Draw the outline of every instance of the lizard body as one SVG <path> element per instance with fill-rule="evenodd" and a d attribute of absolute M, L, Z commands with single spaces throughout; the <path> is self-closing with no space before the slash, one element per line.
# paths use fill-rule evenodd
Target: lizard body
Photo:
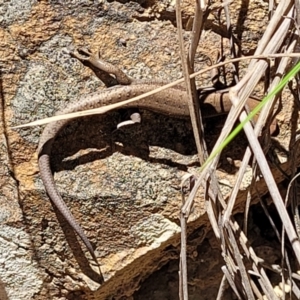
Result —
<path fill-rule="evenodd" d="M 38 163 L 41 177 L 48 195 L 51 200 L 62 214 L 66 220 L 79 236 L 89 251 L 95 261 L 97 261 L 92 245 L 60 195 L 56 187 L 51 169 L 50 162 L 51 149 L 56 137 L 60 131 L 71 120 L 70 119 L 49 123 L 45 128 L 40 138 L 38 149 Z M 81 98 L 76 102 L 69 105 L 64 109 L 56 113 L 63 114 L 85 110 L 99 107 L 120 102 L 150 91 L 163 85 L 163 82 L 141 81 L 140 82 L 130 81 L 126 85 L 109 88 L 100 92 L 96 92 L 85 96 Z M 187 94 L 182 87 L 178 86 L 164 90 L 158 93 L 140 100 L 139 102 L 132 103 L 124 105 L 124 108 L 140 108 L 179 118 L 189 118 L 189 111 L 187 99 Z M 202 106 L 202 113 L 204 118 L 215 116 L 217 114 L 223 114 L 228 112 L 231 107 L 231 102 L 227 93 L 213 93 L 207 95 Z M 258 100 L 249 97 L 247 104 L 251 110 L 258 104 Z"/>

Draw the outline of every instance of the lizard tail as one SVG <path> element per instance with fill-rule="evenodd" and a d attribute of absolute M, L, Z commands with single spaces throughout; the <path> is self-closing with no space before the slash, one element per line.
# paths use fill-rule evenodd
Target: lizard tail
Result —
<path fill-rule="evenodd" d="M 89 240 L 78 223 L 76 221 L 74 217 L 55 187 L 54 181 L 50 166 L 50 157 L 47 153 L 43 153 L 42 150 L 38 161 L 40 172 L 40 174 L 45 186 L 46 191 L 48 195 L 51 200 L 61 213 L 63 216 L 78 235 L 85 245 L 92 257 L 95 262 L 99 266 L 94 250 Z"/>

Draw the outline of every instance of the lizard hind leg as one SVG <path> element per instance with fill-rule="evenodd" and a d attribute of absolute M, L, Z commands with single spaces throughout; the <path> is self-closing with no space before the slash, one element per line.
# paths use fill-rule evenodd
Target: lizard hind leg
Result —
<path fill-rule="evenodd" d="M 134 80 L 126 74 L 119 68 L 108 62 L 100 58 L 100 53 L 97 51 L 97 55 L 88 49 L 84 48 L 79 48 L 69 52 L 71 56 L 77 59 L 84 65 L 92 69 L 96 76 L 102 81 L 103 81 L 106 86 L 113 86 L 118 84 L 123 85 L 130 85 Z M 114 77 L 110 75 L 114 75 Z"/>
<path fill-rule="evenodd" d="M 121 122 L 117 125 L 117 129 L 120 129 L 122 127 L 135 124 L 137 123 L 141 123 L 141 116 L 139 112 L 135 112 L 130 115 L 130 120 L 123 121 Z"/>

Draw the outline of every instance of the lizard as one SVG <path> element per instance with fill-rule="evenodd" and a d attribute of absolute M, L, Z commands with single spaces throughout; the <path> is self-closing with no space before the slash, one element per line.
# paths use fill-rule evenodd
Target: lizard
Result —
<path fill-rule="evenodd" d="M 107 75 L 113 74 L 116 80 L 120 85 L 110 87 L 104 90 L 85 95 L 74 103 L 70 103 L 67 107 L 57 112 L 56 115 L 70 113 L 99 107 L 120 102 L 153 90 L 167 83 L 166 82 L 151 80 L 135 80 L 126 75 L 122 70 L 107 62 L 101 59 L 96 55 L 85 49 L 79 49 L 71 52 L 70 55 L 80 60 L 83 64 L 88 65 L 96 72 L 107 78 Z M 81 227 L 77 222 L 62 198 L 55 185 L 54 178 L 51 170 L 50 159 L 52 146 L 58 134 L 65 125 L 70 122 L 70 119 L 53 122 L 47 124 L 40 137 L 38 148 L 38 164 L 41 178 L 48 196 L 83 242 L 97 265 L 99 264 L 93 248 L 89 240 Z M 189 110 L 187 100 L 187 94 L 183 86 L 176 86 L 142 99 L 138 102 L 126 104 L 121 108 L 140 108 L 166 115 L 178 118 L 189 118 Z M 229 112 L 232 105 L 227 92 L 223 93 L 218 93 L 214 92 L 207 95 L 201 104 L 201 109 L 204 119 Z M 248 98 L 247 103 L 248 107 L 252 110 L 259 102 L 256 98 Z M 135 115 L 129 123 L 140 122 L 140 118 Z M 128 125 L 126 121 L 120 126 Z"/>

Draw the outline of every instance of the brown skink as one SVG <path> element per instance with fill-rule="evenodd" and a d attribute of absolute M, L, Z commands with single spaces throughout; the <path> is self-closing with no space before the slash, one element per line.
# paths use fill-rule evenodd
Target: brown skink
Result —
<path fill-rule="evenodd" d="M 56 122 L 50 123 L 46 126 L 40 138 L 38 149 L 38 161 L 41 177 L 48 195 L 52 201 L 67 221 L 76 232 L 84 243 L 95 261 L 97 261 L 93 248 L 90 242 L 80 226 L 75 219 L 57 190 L 52 173 L 50 165 L 50 158 L 52 146 L 59 132 L 71 120 L 62 120 Z M 95 108 L 119 102 L 145 93 L 162 86 L 163 82 L 148 81 L 142 82 L 135 82 L 130 80 L 129 85 L 117 86 L 98 92 L 87 95 L 81 98 L 76 102 L 71 104 L 61 111 L 56 114 L 63 114 Z M 173 87 L 130 104 L 126 104 L 123 108 L 130 108 L 132 107 L 145 109 L 166 115 L 179 118 L 189 118 L 189 110 L 187 102 L 187 93 L 180 87 Z M 205 119 L 220 114 L 227 113 L 232 106 L 227 93 L 214 93 L 207 96 L 202 106 L 202 114 Z M 258 100 L 249 97 L 247 103 L 250 109 L 254 108 L 258 104 Z"/>

